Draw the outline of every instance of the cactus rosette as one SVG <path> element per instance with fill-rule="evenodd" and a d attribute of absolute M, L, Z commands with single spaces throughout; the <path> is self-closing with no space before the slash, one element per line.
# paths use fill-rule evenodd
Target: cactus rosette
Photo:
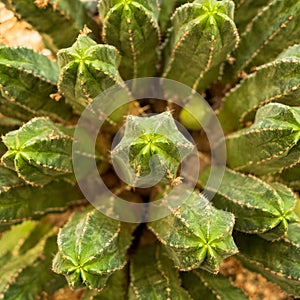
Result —
<path fill-rule="evenodd" d="M 1 0 L 20 19 L 26 20 L 41 36 L 51 55 L 46 56 L 31 49 L 0 45 L 0 130 L 2 135 L 0 145 L 1 158 L 0 173 L 0 258 L 1 264 L 0 299 L 35 299 L 53 295 L 63 287 L 72 300 L 72 289 L 77 291 L 80 299 L 231 299 L 251 299 L 246 290 L 239 289 L 221 272 L 224 259 L 233 256 L 247 268 L 262 275 L 292 297 L 300 297 L 300 245 L 299 202 L 300 180 L 300 0 L 186 0 L 101 0 L 92 2 L 81 0 Z M 82 112 L 91 110 L 104 124 L 95 140 L 83 132 L 84 141 L 82 149 L 77 154 L 83 165 L 91 157 L 95 162 L 97 171 L 111 192 L 131 203 L 144 205 L 146 223 L 132 223 L 109 217 L 121 213 L 120 208 L 110 197 L 98 201 L 112 204 L 104 215 L 85 198 L 76 180 L 72 150 L 76 141 L 76 125 Z M 127 82 L 143 77 L 158 77 L 185 85 L 193 91 L 178 106 L 172 89 L 164 89 L 165 103 L 160 99 L 137 99 Z M 218 170 L 213 164 L 205 130 L 212 122 L 208 109 L 214 111 L 225 134 L 227 162 L 220 184 L 216 187 L 209 180 L 212 169 Z M 184 161 L 195 149 L 202 163 L 194 189 L 184 187 L 188 177 L 181 173 Z M 151 219 L 151 203 L 168 196 L 178 187 L 180 191 L 176 196 L 185 200 L 176 206 L 161 201 L 168 214 L 162 218 Z M 102 104 L 109 109 L 122 95 L 128 98 L 111 114 L 94 106 L 94 99 L 115 86 L 121 93 Z M 116 165 L 124 173 L 121 179 L 117 176 Z M 82 170 L 82 178 L 88 177 L 89 170 Z M 198 94 L 204 97 L 206 103 L 199 101 Z"/>

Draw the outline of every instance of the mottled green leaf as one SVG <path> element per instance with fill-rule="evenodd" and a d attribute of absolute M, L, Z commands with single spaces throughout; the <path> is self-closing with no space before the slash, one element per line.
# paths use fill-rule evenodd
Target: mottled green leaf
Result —
<path fill-rule="evenodd" d="M 287 47 L 300 42 L 300 29 L 299 25 L 300 17 L 300 4 L 299 0 L 273 0 L 258 13 L 248 25 L 245 31 L 241 36 L 240 44 L 234 55 L 235 61 L 225 74 L 225 81 L 237 75 L 244 70 L 247 72 L 251 70 L 252 67 L 258 66 L 271 61 L 274 59 Z"/>
<path fill-rule="evenodd" d="M 300 45 L 296 44 L 292 46 L 291 46 L 282 52 L 277 58 L 278 60 L 286 58 L 287 59 L 291 58 L 296 59 L 300 59 Z"/>
<path fill-rule="evenodd" d="M 56 101 L 50 97 L 57 92 L 56 83 L 58 79 L 59 72 L 57 62 L 48 59 L 45 55 L 37 53 L 30 49 L 9 47 L 0 45 L 0 112 L 7 116 L 24 121 L 28 121 L 33 117 L 46 115 L 58 120 L 68 120 L 71 116 L 71 107 L 65 104 L 63 99 Z"/>
<path fill-rule="evenodd" d="M 169 208 L 171 213 L 170 215 L 160 220 L 151 222 L 148 225 L 149 228 L 165 246 L 170 256 L 175 261 L 175 266 L 181 270 L 186 271 L 197 268 L 201 268 L 214 273 L 219 272 L 220 263 L 227 257 L 238 252 L 231 235 L 234 224 L 234 217 L 231 213 L 215 209 L 204 196 L 194 193 L 177 209 Z"/>
<path fill-rule="evenodd" d="M 166 33 L 167 29 L 171 26 L 171 22 L 170 19 L 176 8 L 183 4 L 190 2 L 193 2 L 193 0 L 162 0 L 160 1 L 160 5 L 159 22 L 160 28 L 163 34 Z"/>
<path fill-rule="evenodd" d="M 74 187 L 68 183 L 64 182 L 53 182 L 46 185 L 42 188 L 27 185 L 21 178 L 19 178 L 15 172 L 0 165 L 0 221 L 1 225 L 10 224 L 20 222 L 25 219 L 37 218 L 51 212 L 57 212 L 65 210 L 70 205 L 80 201 L 81 197 Z"/>
<path fill-rule="evenodd" d="M 285 170 L 281 173 L 279 175 L 275 176 L 275 179 L 284 183 L 290 187 L 294 189 L 299 191 L 300 189 L 300 163 L 298 163 L 296 164 L 290 168 Z"/>
<path fill-rule="evenodd" d="M 4 299 L 11 300 L 35 300 L 39 296 L 46 293 L 51 295 L 55 291 L 62 287 L 66 284 L 65 278 L 56 274 L 51 271 L 51 263 L 53 254 L 57 251 L 56 238 L 53 236 L 47 240 L 44 247 L 44 251 L 40 257 L 31 265 L 22 270 L 18 276 L 14 279 L 9 288 L 4 295 Z"/>
<path fill-rule="evenodd" d="M 157 183 L 162 179 L 172 184 L 177 176 L 177 170 L 182 160 L 193 151 L 194 145 L 185 138 L 177 128 L 174 120 L 170 112 L 163 113 L 148 117 L 128 116 L 125 126 L 124 135 L 119 144 L 112 150 L 111 155 L 114 162 L 120 167 L 120 171 L 128 171 L 128 167 L 122 167 L 130 165 L 134 172 L 128 174 L 128 182 L 135 184 L 144 184 Z"/>
<path fill-rule="evenodd" d="M 179 272 L 174 268 L 173 263 L 159 245 L 156 247 L 151 245 L 149 246 L 145 246 L 138 249 L 130 263 L 130 273 L 131 279 L 129 291 L 129 300 L 142 299 L 146 300 L 151 299 L 164 300 L 162 299 L 183 300 L 191 299 L 190 295 L 181 286 L 181 281 L 179 277 Z"/>
<path fill-rule="evenodd" d="M 2 139 L 8 150 L 1 159 L 5 166 L 16 171 L 21 178 L 29 184 L 35 186 L 42 186 L 50 182 L 55 179 L 61 179 L 74 181 L 73 173 L 71 152 L 72 148 L 72 137 L 65 133 L 62 125 L 55 124 L 49 118 L 34 118 L 17 130 L 7 133 Z"/>
<path fill-rule="evenodd" d="M 300 106 L 300 59 L 293 57 L 287 57 L 259 67 L 255 73 L 253 73 L 247 77 L 238 85 L 229 92 L 222 101 L 222 105 L 218 114 L 219 120 L 225 132 L 231 132 L 243 127 L 249 122 L 253 121 L 255 116 L 257 109 L 271 102 L 276 102 L 286 104 L 292 106 Z"/>
<path fill-rule="evenodd" d="M 61 48 L 70 46 L 75 40 L 81 29 L 82 30 L 85 24 L 94 31 L 94 37 L 97 37 L 99 33 L 98 25 L 88 14 L 83 4 L 80 0 L 62 0 L 58 1 L 48 0 L 4 0 L 4 2 L 8 8 L 13 10 L 18 17 L 25 20 L 32 25 L 35 29 L 41 33 L 48 48 L 55 52 Z"/>
<path fill-rule="evenodd" d="M 300 233 L 300 224 L 289 224 L 288 236 L 281 240 L 274 242 L 270 242 L 254 235 L 248 235 L 240 233 L 235 235 L 235 239 L 240 251 L 239 258 L 247 268 L 260 273 L 269 280 L 275 283 L 288 293 L 294 295 L 294 297 L 300 297 L 300 239 L 299 241 Z"/>
<path fill-rule="evenodd" d="M 120 51 L 122 58 L 120 68 L 120 73 L 125 80 L 142 77 L 154 76 L 156 72 L 156 65 L 158 58 L 158 46 L 160 38 L 158 23 L 158 19 L 159 9 L 157 0 L 130 0 L 126 1 L 120 0 L 99 0 L 99 12 L 103 25 L 102 37 L 105 42 L 114 46 Z"/>
<path fill-rule="evenodd" d="M 252 173 L 258 175 L 262 175 L 278 173 L 294 165 L 299 159 L 299 154 L 300 146 L 299 142 L 300 136 L 300 107 L 291 107 L 277 103 L 271 103 L 261 108 L 257 111 L 254 124 L 248 128 L 236 132 L 227 136 L 227 161 L 229 166 L 236 170 Z"/>
<path fill-rule="evenodd" d="M 247 175 L 226 169 L 220 185 L 217 190 L 205 185 L 208 178 L 210 169 L 201 172 L 199 177 L 201 186 L 205 186 L 207 191 L 216 193 L 213 199 L 214 205 L 218 208 L 232 212 L 236 217 L 234 228 L 240 231 L 250 233 L 263 233 L 262 237 L 269 239 L 277 239 L 287 234 L 288 223 L 294 222 L 298 219 L 296 215 L 293 211 L 296 204 L 296 199 L 292 191 L 284 185 L 277 183 L 268 184 L 260 179 L 253 176 Z"/>
<path fill-rule="evenodd" d="M 108 279 L 106 285 L 103 290 L 99 292 L 92 290 L 86 290 L 81 300 L 127 300 L 128 282 L 128 273 L 127 275 L 128 267 L 127 269 L 126 267 L 122 269 L 114 272 Z"/>
<path fill-rule="evenodd" d="M 29 222 L 25 222 L 20 225 L 12 227 L 12 230 L 5 233 L 0 241 L 1 255 L 0 298 L 14 300 L 19 299 L 34 300 L 45 291 L 50 293 L 64 285 L 65 283 L 63 279 L 50 271 L 52 255 L 56 248 L 54 233 L 50 226 L 44 223 Z M 43 271 L 43 276 L 40 275 Z"/>
<path fill-rule="evenodd" d="M 218 78 L 220 66 L 226 59 L 228 55 L 236 46 L 239 38 L 233 19 L 233 2 L 225 0 L 221 1 L 211 0 L 203 0 L 185 4 L 178 8 L 172 18 L 172 27 L 167 45 L 166 45 L 164 54 L 165 62 L 163 77 L 173 79 L 185 84 L 196 90 L 202 91 Z M 213 74 L 210 70 L 214 70 Z"/>
<path fill-rule="evenodd" d="M 230 279 L 220 274 L 211 274 L 205 271 L 199 270 L 192 270 L 194 271 L 186 272 L 182 273 L 183 285 L 194 299 L 198 299 L 201 295 L 201 299 L 212 300 L 246 300 L 248 299 L 241 290 L 233 286 Z"/>
<path fill-rule="evenodd" d="M 126 251 L 130 244 L 132 238 L 131 233 L 135 226 L 129 224 L 121 223 L 102 214 L 97 209 L 74 214 L 69 221 L 60 231 L 58 237 L 58 246 L 59 250 L 53 261 L 53 269 L 56 273 L 65 275 L 70 287 L 75 288 L 85 286 L 95 289 L 99 291 L 103 289 L 109 276 L 114 272 L 123 268 L 127 261 Z"/>
<path fill-rule="evenodd" d="M 236 4 L 235 16 L 234 20 L 240 33 L 244 32 L 248 24 L 256 15 L 261 13 L 262 8 L 265 6 L 273 0 L 233 0 Z"/>
<path fill-rule="evenodd" d="M 120 56 L 117 50 L 112 46 L 98 44 L 86 35 L 79 35 L 76 42 L 69 48 L 60 50 L 58 53 L 58 61 L 60 69 L 60 78 L 58 84 L 60 92 L 66 97 L 66 102 L 70 104 L 76 113 L 80 114 L 92 100 L 102 92 L 112 86 L 117 85 L 121 85 L 123 81 L 119 74 L 118 69 L 120 61 Z"/>

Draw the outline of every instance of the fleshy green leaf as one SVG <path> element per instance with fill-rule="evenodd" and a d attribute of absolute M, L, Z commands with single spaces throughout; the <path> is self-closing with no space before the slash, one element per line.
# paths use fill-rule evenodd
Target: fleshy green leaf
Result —
<path fill-rule="evenodd" d="M 221 1 L 211 0 L 203 0 L 185 4 L 178 8 L 172 17 L 172 27 L 167 45 L 166 45 L 164 54 L 165 62 L 163 77 L 173 79 L 185 84 L 196 90 L 202 91 L 218 78 L 220 66 L 226 59 L 228 55 L 236 46 L 239 38 L 233 19 L 233 2 L 225 0 Z"/>
<path fill-rule="evenodd" d="M 179 272 L 174 268 L 173 263 L 165 252 L 158 246 L 156 247 L 152 245 L 141 247 L 135 254 L 130 264 L 130 271 L 131 279 L 129 291 L 129 300 L 140 299 L 148 300 L 149 299 L 167 299 L 182 300 L 191 299 L 190 295 L 181 286 L 181 281 L 179 277 Z"/>
<path fill-rule="evenodd" d="M 93 210 L 74 214 L 66 225 L 60 231 L 58 237 L 58 246 L 59 250 L 53 261 L 53 269 L 56 273 L 65 275 L 70 287 L 75 288 L 85 286 L 95 289 L 99 291 L 103 289 L 109 276 L 114 272 L 123 268 L 127 261 L 126 251 L 130 244 L 132 238 L 131 234 L 134 226 L 120 222 L 105 216 L 95 209 Z"/>
<path fill-rule="evenodd" d="M 118 69 L 120 61 L 120 56 L 117 50 L 112 46 L 98 44 L 86 35 L 79 35 L 76 42 L 69 48 L 60 50 L 58 53 L 58 61 L 60 69 L 60 78 L 58 84 L 60 92 L 66 97 L 66 102 L 70 104 L 76 113 L 80 114 L 92 100 L 102 92 L 112 86 L 117 85 L 121 85 L 123 81 L 119 74 Z"/>
<path fill-rule="evenodd" d="M 291 46 L 282 52 L 277 58 L 278 60 L 283 59 L 300 59 L 300 45 L 296 44 L 292 46 Z"/>
<path fill-rule="evenodd" d="M 257 109 L 271 102 L 276 102 L 286 104 L 292 106 L 300 106 L 300 80 L 299 76 L 300 70 L 300 59 L 290 57 L 288 58 L 283 58 L 262 66 L 258 68 L 256 72 L 251 74 L 227 94 L 223 100 L 221 108 L 218 113 L 218 117 L 225 132 L 231 132 L 245 126 L 249 122 L 253 122 Z"/>
<path fill-rule="evenodd" d="M 233 286 L 229 278 L 224 277 L 220 274 L 211 274 L 205 271 L 199 270 L 192 270 L 194 271 L 186 272 L 182 273 L 183 285 L 194 299 L 199 299 L 200 294 L 202 299 L 211 300 L 246 300 L 248 299 L 241 290 Z"/>
<path fill-rule="evenodd" d="M 245 31 L 241 36 L 240 44 L 234 55 L 235 60 L 231 68 L 228 66 L 228 72 L 225 72 L 225 79 L 226 81 L 234 76 L 238 75 L 241 71 L 245 70 L 246 72 L 250 71 L 252 67 L 258 66 L 271 61 L 279 55 L 281 51 L 294 44 L 300 42 L 300 29 L 299 25 L 300 15 L 300 9 L 299 0 L 273 0 L 268 3 L 252 20 L 248 25 Z"/>
<path fill-rule="evenodd" d="M 171 26 L 171 22 L 170 19 L 176 8 L 182 5 L 183 4 L 190 2 L 193 2 L 193 0 L 161 0 L 160 3 L 159 23 L 162 33 L 166 33 L 167 29 Z"/>
<path fill-rule="evenodd" d="M 53 123 L 49 118 L 34 118 L 17 130 L 7 133 L 2 139 L 8 150 L 1 159 L 5 166 L 16 171 L 21 178 L 28 184 L 42 186 L 56 179 L 74 180 L 73 175 L 71 151 L 73 138 L 64 132 L 64 126 Z"/>
<path fill-rule="evenodd" d="M 53 182 L 46 185 L 43 188 L 30 186 L 25 183 L 21 178 L 19 178 L 15 172 L 0 165 L 0 232 L 2 225 L 17 223 L 25 219 L 37 218 L 51 212 L 56 212 L 65 210 L 68 206 L 79 201 L 81 197 L 76 191 L 73 186 L 65 182 Z"/>
<path fill-rule="evenodd" d="M 51 293 L 65 284 L 64 278 L 55 274 L 50 271 L 52 256 L 56 249 L 54 231 L 50 229 L 49 225 L 43 223 L 25 222 L 20 225 L 12 227 L 12 230 L 5 233 L 0 241 L 1 253 L 1 260 L 0 293 L 0 298 L 11 300 L 35 299 L 44 292 Z"/>
<path fill-rule="evenodd" d="M 235 16 L 234 20 L 240 33 L 244 32 L 248 24 L 256 15 L 261 14 L 261 10 L 271 1 L 269 0 L 233 0 L 236 4 Z"/>
<path fill-rule="evenodd" d="M 128 299 L 127 296 L 128 285 L 127 270 L 129 268 L 123 268 L 123 269 L 116 271 L 108 278 L 106 286 L 104 288 L 100 293 L 96 291 L 90 290 L 86 290 L 81 300 L 124 300 Z"/>
<path fill-rule="evenodd" d="M 299 259 L 300 253 L 300 224 L 289 224 L 288 236 L 281 240 L 274 242 L 269 242 L 261 238 L 254 235 L 248 235 L 240 233 L 235 235 L 235 239 L 240 251 L 239 258 L 247 268 L 260 273 L 269 280 L 279 285 L 284 290 L 296 297 L 300 297 L 300 263 Z"/>
<path fill-rule="evenodd" d="M 99 0 L 99 12 L 103 25 L 102 37 L 105 42 L 114 46 L 120 51 L 122 58 L 120 68 L 120 73 L 125 80 L 150 76 L 154 76 L 156 72 L 156 65 L 158 58 L 158 47 L 160 36 L 158 24 L 158 13 L 159 15 L 158 1 L 154 0 L 142 1 L 144 0 L 130 0 L 126 1 L 120 0 Z"/>
<path fill-rule="evenodd" d="M 271 103 L 259 109 L 256 115 L 254 124 L 248 128 L 236 132 L 227 136 L 227 161 L 229 166 L 236 170 L 252 173 L 258 175 L 262 175 L 278 173 L 293 166 L 299 159 L 299 151 L 300 147 L 299 143 L 300 135 L 300 107 L 291 107 L 281 104 L 275 103 Z"/>
<path fill-rule="evenodd" d="M 64 103 L 64 99 L 60 99 L 58 102 L 51 98 L 51 95 L 55 95 L 57 91 L 56 83 L 58 79 L 59 72 L 57 62 L 48 59 L 45 55 L 37 53 L 30 49 L 22 48 L 16 48 L 4 46 L 0 46 L 0 111 L 5 115 L 23 121 L 27 121 L 36 116 L 41 116 L 45 115 L 49 116 L 55 120 L 68 120 L 71 116 L 71 108 Z"/>
<path fill-rule="evenodd" d="M 61 48 L 68 47 L 75 41 L 78 34 L 85 24 L 94 31 L 94 36 L 97 37 L 99 33 L 99 26 L 87 13 L 83 4 L 80 0 L 62 0 L 58 1 L 42 0 L 4 0 L 4 2 L 9 9 L 13 10 L 18 17 L 24 19 L 34 27 L 38 31 L 42 34 L 45 43 L 48 48 L 55 52 Z"/>
<path fill-rule="evenodd" d="M 288 223 L 294 222 L 298 219 L 296 215 L 293 211 L 296 204 L 296 199 L 292 191 L 285 186 L 277 183 L 268 184 L 260 179 L 253 176 L 247 175 L 226 169 L 219 187 L 217 191 L 206 185 L 206 191 L 216 192 L 213 202 L 216 207 L 222 209 L 232 212 L 236 217 L 234 228 L 240 231 L 250 233 L 263 233 L 262 237 L 269 239 L 277 239 L 287 234 Z M 205 183 L 208 178 L 210 169 L 200 173 L 199 177 L 202 186 L 205 186 Z"/>
<path fill-rule="evenodd" d="M 279 175 L 275 176 L 275 180 L 281 181 L 290 187 L 294 189 L 299 191 L 300 189 L 300 163 L 298 163 L 296 164 L 290 168 L 285 170 L 281 173 Z"/>
<path fill-rule="evenodd" d="M 177 173 L 178 168 L 182 160 L 193 151 L 194 145 L 185 138 L 178 130 L 170 112 L 165 112 L 160 114 L 148 117 L 129 116 L 126 122 L 124 135 L 119 144 L 115 147 L 111 153 L 112 158 L 118 166 L 121 166 L 120 170 L 124 172 L 129 168 L 122 167 L 129 164 L 133 170 L 133 176 L 128 175 L 128 181 L 137 184 L 141 182 L 149 183 L 153 181 L 153 185 L 163 178 L 168 182 L 174 183 Z"/>
<path fill-rule="evenodd" d="M 157 221 L 150 222 L 148 225 L 149 228 L 165 246 L 170 256 L 175 261 L 175 266 L 181 270 L 186 271 L 197 268 L 201 268 L 214 273 L 219 272 L 220 263 L 227 257 L 238 252 L 231 235 L 234 223 L 234 217 L 231 213 L 215 209 L 204 196 L 193 193 L 177 210 L 170 208 L 171 215 Z"/>

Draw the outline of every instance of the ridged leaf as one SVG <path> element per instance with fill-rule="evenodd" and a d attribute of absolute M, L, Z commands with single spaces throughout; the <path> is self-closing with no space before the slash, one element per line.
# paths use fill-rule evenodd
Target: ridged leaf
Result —
<path fill-rule="evenodd" d="M 300 162 L 298 163 L 292 167 L 283 171 L 282 173 L 275 177 L 275 179 L 284 183 L 290 187 L 294 189 L 299 191 L 300 189 Z"/>
<path fill-rule="evenodd" d="M 158 58 L 158 46 L 160 38 L 158 23 L 158 19 L 159 9 L 157 0 L 130 0 L 126 1 L 120 0 L 99 0 L 99 12 L 103 25 L 102 37 L 105 42 L 116 47 L 120 51 L 122 58 L 120 68 L 120 73 L 125 80 L 150 76 L 154 76 L 156 72 L 156 65 Z"/>
<path fill-rule="evenodd" d="M 53 182 L 46 185 L 43 188 L 30 186 L 25 183 L 21 178 L 19 178 L 15 172 L 0 165 L 0 232 L 2 225 L 5 229 L 5 225 L 21 222 L 23 219 L 37 218 L 51 212 L 56 212 L 65 210 L 68 206 L 77 202 L 81 199 L 80 194 L 75 190 L 73 186 L 65 182 Z"/>
<path fill-rule="evenodd" d="M 42 186 L 50 182 L 55 179 L 64 179 L 72 182 L 74 181 L 72 165 L 71 149 L 73 140 L 71 136 L 65 133 L 66 129 L 61 125 L 56 124 L 47 118 L 34 118 L 17 130 L 7 133 L 2 139 L 8 150 L 1 159 L 5 166 L 16 171 L 21 178 L 29 184 L 35 186 Z"/>
<path fill-rule="evenodd" d="M 127 262 L 126 251 L 130 244 L 132 238 L 131 234 L 134 227 L 135 226 L 119 222 L 104 215 L 96 209 L 74 214 L 69 221 L 60 231 L 58 235 L 58 246 L 59 250 L 53 261 L 53 269 L 56 273 L 65 275 L 70 287 L 75 288 L 85 286 L 101 291 L 104 287 L 109 276 L 114 272 L 123 268 Z"/>
<path fill-rule="evenodd" d="M 133 258 L 130 264 L 130 275 L 131 279 L 128 300 L 143 299 L 147 300 L 150 299 L 160 299 L 185 300 L 192 299 L 188 293 L 181 286 L 181 281 L 179 277 L 179 272 L 173 267 L 173 263 L 169 258 L 167 254 L 162 250 L 160 246 L 155 247 L 154 245 L 143 247 L 138 249 Z"/>
<path fill-rule="evenodd" d="M 250 22 L 256 15 L 262 13 L 260 12 L 271 0 L 233 0 L 236 4 L 235 16 L 234 20 L 240 33 L 243 33 L 246 28 L 246 27 Z"/>
<path fill-rule="evenodd" d="M 206 191 L 216 192 L 213 202 L 216 207 L 222 209 L 232 212 L 236 217 L 234 228 L 240 231 L 248 233 L 260 233 L 265 239 L 277 239 L 287 234 L 288 223 L 298 220 L 297 216 L 293 211 L 296 204 L 296 199 L 292 191 L 284 185 L 277 183 L 268 184 L 260 179 L 250 175 L 245 175 L 226 168 L 220 185 L 217 191 L 205 185 L 210 169 L 200 173 L 200 181 L 202 186 L 206 186 Z"/>
<path fill-rule="evenodd" d="M 300 263 L 299 259 L 300 253 L 300 224 L 290 224 L 287 237 L 279 241 L 273 242 L 269 242 L 254 235 L 248 235 L 240 233 L 235 235 L 235 239 L 240 251 L 239 258 L 247 268 L 260 273 L 269 280 L 277 284 L 288 293 L 296 297 L 300 297 Z"/>
<path fill-rule="evenodd" d="M 271 103 L 259 109 L 256 115 L 254 124 L 247 128 L 236 132 L 227 136 L 227 161 L 229 166 L 234 169 L 259 175 L 278 173 L 294 165 L 299 159 L 299 151 L 300 147 L 299 143 L 300 135 L 300 108 L 296 107 L 291 107 L 281 104 L 275 103 Z"/>
<path fill-rule="evenodd" d="M 193 0 L 162 0 L 160 1 L 160 5 L 159 22 L 160 28 L 163 34 L 166 33 L 167 30 L 170 26 L 171 28 L 171 23 L 170 19 L 176 8 L 183 4 L 190 2 L 193 2 Z"/>
<path fill-rule="evenodd" d="M 48 225 L 41 223 L 25 222 L 20 225 L 13 227 L 11 231 L 5 233 L 0 241 L 1 253 L 1 260 L 0 293 L 0 298 L 10 300 L 33 300 L 40 296 L 45 292 L 50 294 L 62 287 L 65 283 L 64 278 L 53 273 L 50 269 L 53 252 L 56 252 L 56 246 L 54 232 Z"/>
<path fill-rule="evenodd" d="M 300 18 L 300 4 L 299 0 L 273 0 L 258 13 L 248 25 L 245 31 L 241 36 L 240 44 L 234 55 L 235 61 L 225 74 L 225 80 L 237 75 L 241 71 L 245 70 L 246 72 L 250 71 L 252 67 L 258 66 L 271 61 L 282 51 L 287 48 L 287 47 L 300 42 L 300 29 L 298 25 Z"/>
<path fill-rule="evenodd" d="M 186 272 L 182 273 L 183 285 L 194 299 L 198 299 L 201 294 L 201 299 L 212 300 L 246 300 L 248 299 L 241 290 L 233 286 L 229 278 L 224 277 L 220 274 L 215 274 L 213 275 L 205 271 L 199 270 L 192 270 L 194 271 Z"/>
<path fill-rule="evenodd" d="M 251 74 L 227 94 L 223 100 L 221 108 L 218 113 L 218 117 L 225 132 L 231 132 L 243 127 L 249 122 L 253 121 L 257 109 L 271 102 L 276 102 L 286 104 L 292 106 L 300 106 L 300 80 L 299 76 L 300 70 L 300 59 L 292 58 L 283 58 L 259 67 L 256 72 Z"/>
<path fill-rule="evenodd" d="M 77 41 L 69 48 L 60 50 L 58 53 L 58 61 L 60 69 L 60 78 L 58 84 L 60 92 L 66 97 L 66 102 L 70 104 L 76 113 L 80 114 L 92 100 L 102 92 L 112 86 L 116 84 L 120 85 L 123 82 L 119 74 L 118 69 L 120 61 L 120 56 L 118 52 L 113 46 L 97 44 L 94 40 L 85 35 L 79 35 Z"/>
<path fill-rule="evenodd" d="M 238 252 L 231 235 L 234 222 L 234 217 L 231 213 L 215 209 L 204 196 L 193 193 L 179 208 L 175 210 L 170 207 L 171 215 L 157 221 L 151 222 L 148 225 L 149 228 L 164 245 L 170 256 L 175 262 L 175 266 L 181 270 L 186 271 L 197 268 L 201 268 L 214 273 L 219 272 L 220 263 L 227 257 Z"/>
<path fill-rule="evenodd" d="M 164 57 L 165 55 L 164 77 L 176 80 L 189 86 L 196 90 L 202 91 L 218 78 L 220 66 L 226 59 L 228 55 L 236 46 L 239 38 L 233 19 L 233 2 L 225 0 L 221 1 L 211 0 L 203 0 L 185 4 L 178 8 L 172 18 L 172 28 L 170 34 L 168 43 L 165 48 Z"/>
<path fill-rule="evenodd" d="M 114 272 L 108 279 L 106 284 L 104 288 L 100 293 L 96 291 L 92 290 L 86 290 L 81 300 L 127 300 L 128 284 L 127 271 L 128 271 L 126 267 L 122 269 Z"/>
<path fill-rule="evenodd" d="M 99 34 L 98 29 L 99 25 L 89 16 L 83 4 L 80 0 L 62 0 L 58 1 L 46 0 L 4 0 L 4 2 L 8 8 L 13 10 L 18 17 L 24 19 L 34 27 L 38 31 L 42 34 L 45 43 L 48 48 L 55 52 L 61 48 L 67 47 L 74 43 L 78 34 L 83 28 L 85 24 L 94 31 L 95 37 Z"/>
<path fill-rule="evenodd" d="M 300 59 L 300 45 L 296 44 L 292 46 L 291 46 L 282 52 L 277 58 L 278 60 L 286 58 L 287 59 L 291 58 L 296 59 Z"/>
<path fill-rule="evenodd" d="M 51 98 L 57 91 L 56 83 L 58 79 L 59 72 L 57 62 L 48 59 L 45 55 L 37 53 L 30 49 L 22 48 L 16 48 L 4 46 L 0 46 L 0 111 L 5 115 L 23 121 L 28 121 L 33 117 L 47 115 L 54 119 L 63 120 L 67 120 L 71 118 L 71 107 L 65 104 L 62 98 L 58 102 Z"/>

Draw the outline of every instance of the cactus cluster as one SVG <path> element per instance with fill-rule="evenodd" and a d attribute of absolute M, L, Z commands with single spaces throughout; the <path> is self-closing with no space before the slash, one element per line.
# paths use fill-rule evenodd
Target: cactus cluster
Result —
<path fill-rule="evenodd" d="M 250 299 L 246 292 L 239 289 L 221 272 L 223 259 L 233 256 L 247 268 L 262 275 L 293 297 L 300 297 L 300 220 L 298 196 L 300 183 L 300 0 L 102 0 L 89 2 L 82 0 L 1 0 L 7 7 L 41 34 L 45 47 L 52 51 L 49 57 L 30 49 L 0 45 L 0 211 L 0 299 L 35 299 L 52 295 L 62 288 L 79 289 L 80 299 L 111 300 L 130 299 Z M 89 177 L 89 169 L 83 166 L 91 158 L 96 162 L 97 170 L 110 192 L 136 206 L 143 207 L 144 222 L 132 223 L 117 218 L 121 212 L 117 199 L 107 194 L 97 195 L 97 203 L 91 204 L 79 188 L 78 181 Z M 163 90 L 165 99 L 136 99 L 126 81 L 131 79 L 132 88 L 140 77 L 158 77 L 187 85 L 192 91 L 179 106 L 171 89 Z M 205 128 L 212 122 L 207 106 L 215 112 L 225 135 L 227 168 L 206 163 L 212 161 Z M 74 148 L 78 120 L 84 111 L 91 111 L 97 120 L 105 120 L 95 141 L 82 127 L 83 146 L 76 156 L 82 163 L 81 179 L 74 170 Z M 186 186 L 189 172 L 181 172 L 185 161 L 195 150 L 202 163 L 193 188 Z M 117 87 L 119 94 L 98 106 L 93 104 L 99 94 L 105 93 L 112 87 Z M 121 94 L 131 101 L 122 103 L 111 115 L 104 108 L 111 107 Z M 155 218 L 152 204 L 161 199 L 160 206 L 168 213 L 162 218 Z M 223 176 L 218 188 L 209 180 L 211 172 L 219 169 Z M 206 106 L 200 101 L 197 92 L 206 99 Z M 135 215 L 134 209 L 125 213 Z"/>

